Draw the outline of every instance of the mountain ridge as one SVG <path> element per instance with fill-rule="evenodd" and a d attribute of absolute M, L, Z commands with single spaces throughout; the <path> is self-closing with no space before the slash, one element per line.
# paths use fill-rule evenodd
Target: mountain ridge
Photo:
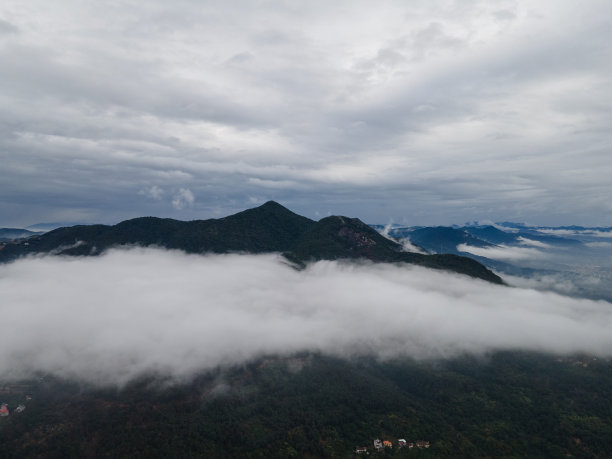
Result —
<path fill-rule="evenodd" d="M 357 218 L 341 216 L 331 216 L 323 218 L 317 222 L 297 214 L 272 200 L 262 205 L 218 219 L 183 221 L 166 218 L 150 217 L 140 217 L 123 221 L 115 225 L 80 225 L 58 228 L 47 233 L 5 245 L 0 252 L 0 262 L 7 262 L 33 253 L 47 253 L 70 256 L 85 256 L 98 255 L 112 247 L 129 245 L 144 246 L 154 246 L 182 250 L 188 253 L 259 253 L 280 252 L 298 267 L 304 267 L 306 263 L 319 260 L 354 259 L 363 259 L 376 262 L 406 263 L 455 272 L 499 284 L 503 283 L 499 277 L 479 263 L 469 258 L 455 255 L 426 255 L 402 251 L 402 245 L 383 236 Z"/>

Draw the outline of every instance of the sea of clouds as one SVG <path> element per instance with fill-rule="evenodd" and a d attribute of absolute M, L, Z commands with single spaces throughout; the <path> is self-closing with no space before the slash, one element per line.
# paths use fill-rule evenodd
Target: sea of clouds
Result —
<path fill-rule="evenodd" d="M 42 372 L 99 384 L 123 384 L 141 375 L 155 373 L 179 380 L 221 366 L 238 365 L 265 355 L 313 351 L 343 357 L 367 355 L 383 359 L 396 357 L 445 358 L 465 353 L 481 354 L 496 350 L 515 349 L 562 353 L 585 352 L 600 356 L 612 356 L 612 303 L 574 298 L 527 288 L 501 286 L 455 274 L 407 265 L 374 264 L 320 261 L 299 272 L 277 255 L 189 255 L 176 251 L 134 248 L 112 250 L 99 257 L 33 257 L 0 266 L 0 320 L 0 380 L 21 379 Z"/>
<path fill-rule="evenodd" d="M 535 248 L 510 246 L 502 244 L 491 247 L 483 247 L 471 246 L 467 244 L 459 244 L 457 247 L 457 251 L 470 253 L 474 255 L 500 260 L 509 261 L 514 261 L 533 258 L 543 257 L 544 254 Z"/>

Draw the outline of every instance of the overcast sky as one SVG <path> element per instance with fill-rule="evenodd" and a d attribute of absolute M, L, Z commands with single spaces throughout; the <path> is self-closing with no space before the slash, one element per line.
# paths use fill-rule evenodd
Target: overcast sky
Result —
<path fill-rule="evenodd" d="M 4 0 L 0 6 L 0 226 L 25 226 L 40 222 L 115 223 L 129 217 L 152 215 L 188 219 L 224 216 L 272 199 L 312 219 L 332 214 L 354 215 L 369 223 L 440 224 L 480 219 L 525 221 L 536 224 L 612 225 L 612 128 L 612 4 L 609 0 L 567 1 L 308 1 L 70 1 Z"/>

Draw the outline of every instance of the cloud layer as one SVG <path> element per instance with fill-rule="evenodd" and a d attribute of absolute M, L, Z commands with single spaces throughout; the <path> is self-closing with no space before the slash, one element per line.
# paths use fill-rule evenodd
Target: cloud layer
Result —
<path fill-rule="evenodd" d="M 42 221 L 108 223 L 143 215 L 195 218 L 222 216 L 273 198 L 309 217 L 333 214 L 355 215 L 371 223 L 390 221 L 424 225 L 479 219 L 528 221 L 543 224 L 612 224 L 609 150 L 612 120 L 609 96 L 612 92 L 612 2 L 595 0 L 579 4 L 571 0 L 386 1 L 383 8 L 377 2 L 348 0 L 303 3 L 234 1 L 230 2 L 166 1 L 95 3 L 4 0 L 0 14 L 0 156 L 0 226 L 28 225 Z"/>
<path fill-rule="evenodd" d="M 458 275 L 405 266 L 318 262 L 301 273 L 284 264 L 278 256 L 198 256 L 153 249 L 114 250 L 98 258 L 32 258 L 0 266 L 0 279 L 2 328 L 0 335 L 0 373 L 2 379 L 23 377 L 41 371 L 103 384 L 121 384 L 147 371 L 179 378 L 219 366 L 239 364 L 265 354 L 287 354 L 306 349 L 340 356 L 371 355 L 382 358 L 409 356 L 417 358 L 448 357 L 462 353 L 481 353 L 498 349 L 525 349 L 558 353 L 585 352 L 612 357 L 612 305 L 526 289 L 497 286 Z"/>
<path fill-rule="evenodd" d="M 494 259 L 512 261 L 527 259 L 544 257 L 545 256 L 542 252 L 535 248 L 527 247 L 523 247 L 509 246 L 501 244 L 493 247 L 483 247 L 471 246 L 467 244 L 457 244 L 457 250 L 461 252 L 466 252 L 475 255 Z M 533 242 L 537 244 L 537 240 Z"/>

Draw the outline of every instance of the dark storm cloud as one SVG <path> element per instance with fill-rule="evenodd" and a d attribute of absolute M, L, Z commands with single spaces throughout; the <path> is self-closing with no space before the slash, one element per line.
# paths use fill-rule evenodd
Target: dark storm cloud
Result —
<path fill-rule="evenodd" d="M 578 5 L 574 2 L 387 2 L 383 8 L 372 2 L 310 2 L 308 6 L 283 2 L 163 2 L 99 4 L 67 1 L 55 5 L 34 1 L 5 3 L 0 20 L 0 58 L 5 64 L 0 75 L 0 214 L 4 225 L 25 225 L 43 220 L 115 221 L 142 213 L 187 218 L 220 216 L 264 199 L 276 199 L 310 216 L 331 212 L 357 215 L 369 221 L 404 220 L 412 224 L 443 223 L 470 219 L 525 220 L 537 223 L 610 223 L 609 144 L 611 73 L 610 21 L 612 8 L 605 0 Z M 181 189 L 192 193 L 191 205 L 175 204 Z M 161 189 L 154 200 L 142 190 Z"/>
<path fill-rule="evenodd" d="M 142 374 L 151 372 L 180 379 L 204 370 L 243 363 L 264 355 L 312 351 L 344 357 L 367 355 L 383 359 L 404 356 L 420 359 L 452 357 L 464 353 L 481 354 L 500 349 L 519 349 L 559 353 L 586 352 L 605 357 L 612 356 L 612 304 L 605 302 L 572 298 L 528 289 L 499 286 L 457 275 L 410 266 L 345 264 L 336 262 L 318 262 L 299 273 L 276 256 L 198 256 L 152 249 L 112 250 L 101 257 L 83 258 L 42 257 L 26 259 L 0 266 L 1 315 L 3 324 L 0 340 L 0 374 L 4 380 L 25 377 L 40 371 L 101 384 L 122 384 Z"/>

